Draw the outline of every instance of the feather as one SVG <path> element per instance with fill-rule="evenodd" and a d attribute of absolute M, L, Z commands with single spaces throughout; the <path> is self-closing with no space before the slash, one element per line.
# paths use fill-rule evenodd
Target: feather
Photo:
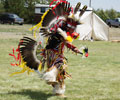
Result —
<path fill-rule="evenodd" d="M 20 52 L 22 57 L 24 61 L 25 63 L 26 61 L 26 64 L 29 68 L 37 70 L 40 64 L 40 62 L 37 58 L 36 53 L 37 47 L 38 45 L 36 41 L 30 38 L 27 37 L 23 37 L 25 38 L 21 39 L 21 41 L 19 45 L 20 47 Z"/>
<path fill-rule="evenodd" d="M 81 5 L 80 1 L 79 4 L 78 2 L 74 10 L 74 14 L 76 14 L 76 13 L 80 7 Z"/>
<path fill-rule="evenodd" d="M 83 15 L 87 8 L 86 4 L 82 9 L 79 15 L 81 17 Z"/>
<path fill-rule="evenodd" d="M 48 26 L 51 21 L 57 16 L 55 14 L 54 16 L 52 9 L 50 9 L 46 15 L 43 20 L 42 25 L 44 27 Z"/>
<path fill-rule="evenodd" d="M 51 9 L 50 8 L 47 14 L 46 14 L 43 20 L 42 25 L 43 27 L 47 27 L 53 20 L 59 16 L 60 18 L 60 16 L 65 17 L 67 17 L 69 14 L 71 10 L 71 8 L 70 3 L 66 2 L 62 2 L 62 3 L 55 4 L 57 5 Z"/>

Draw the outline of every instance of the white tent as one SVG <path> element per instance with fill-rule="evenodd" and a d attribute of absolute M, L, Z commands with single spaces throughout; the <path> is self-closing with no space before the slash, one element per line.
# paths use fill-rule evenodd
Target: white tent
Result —
<path fill-rule="evenodd" d="M 76 30 L 76 33 L 77 31 L 80 35 L 79 41 L 80 40 L 91 40 L 91 38 L 94 40 L 103 40 L 108 41 L 109 37 L 108 39 L 109 35 L 109 28 L 105 22 L 99 17 L 94 13 L 93 12 L 92 10 L 88 10 L 90 11 L 86 11 L 80 19 L 80 22 L 84 23 L 80 25 L 79 24 Z"/>

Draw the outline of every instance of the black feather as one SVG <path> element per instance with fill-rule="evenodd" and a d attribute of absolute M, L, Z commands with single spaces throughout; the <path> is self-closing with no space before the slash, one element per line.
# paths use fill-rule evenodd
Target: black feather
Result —
<path fill-rule="evenodd" d="M 39 66 L 40 62 L 37 58 L 35 54 L 33 53 L 37 51 L 36 50 L 37 42 L 34 40 L 28 37 L 24 37 L 23 40 L 22 38 L 19 44 L 20 48 L 20 52 L 23 59 L 26 63 L 26 64 L 29 68 L 37 70 Z"/>
<path fill-rule="evenodd" d="M 81 3 L 80 2 L 78 3 L 77 4 L 74 10 L 74 14 L 76 14 L 76 13 L 80 7 Z"/>
<path fill-rule="evenodd" d="M 81 17 L 83 15 L 87 8 L 86 4 L 82 9 L 79 15 Z"/>
<path fill-rule="evenodd" d="M 45 27 L 47 27 L 50 23 L 51 22 L 56 18 L 59 16 L 67 17 L 69 14 L 71 10 L 71 8 L 70 3 L 66 2 L 67 3 L 61 2 L 63 3 L 58 4 L 55 8 L 49 9 L 48 13 L 46 14 L 43 20 L 42 26 Z"/>
<path fill-rule="evenodd" d="M 51 8 L 45 17 L 43 21 L 42 26 L 44 27 L 48 26 L 51 21 L 57 16 L 53 14 L 53 10 Z"/>

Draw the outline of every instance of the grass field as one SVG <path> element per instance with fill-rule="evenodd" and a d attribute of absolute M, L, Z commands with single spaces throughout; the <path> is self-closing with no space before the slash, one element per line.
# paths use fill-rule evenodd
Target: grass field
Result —
<path fill-rule="evenodd" d="M 68 59 L 68 66 L 69 64 L 68 72 L 72 75 L 72 79 L 66 79 L 65 84 L 66 82 L 66 90 L 65 94 L 68 97 L 64 99 L 59 97 L 53 96 L 52 95 L 52 87 L 45 84 L 45 82 L 39 79 L 39 77 L 36 73 L 32 73 L 28 76 L 27 73 L 16 75 L 12 77 L 8 76 L 13 72 L 20 71 L 20 68 L 14 67 L 13 67 L 9 64 L 15 60 L 8 54 L 12 52 L 12 47 L 16 48 L 19 41 L 19 39 L 23 37 L 23 35 L 32 36 L 31 32 L 27 30 L 32 26 L 30 25 L 25 25 L 21 26 L 17 25 L 0 25 L 0 100 L 120 100 L 120 43 L 107 42 L 103 41 L 96 41 L 92 42 L 88 41 L 77 41 L 73 43 L 79 48 L 83 45 L 87 45 L 89 49 L 89 57 L 86 59 L 82 59 L 81 55 L 76 55 L 74 54 L 70 51 L 65 51 L 65 54 Z M 115 29 L 111 29 L 113 33 L 114 34 L 116 30 Z"/>

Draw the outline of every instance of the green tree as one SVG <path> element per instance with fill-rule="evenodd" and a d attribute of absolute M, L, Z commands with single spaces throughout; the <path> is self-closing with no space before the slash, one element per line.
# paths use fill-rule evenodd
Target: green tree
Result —
<path fill-rule="evenodd" d="M 118 16 L 120 19 L 120 12 L 118 12 L 117 14 L 117 18 Z"/>
<path fill-rule="evenodd" d="M 54 0 L 40 0 L 40 4 L 49 4 Z M 55 3 L 55 2 L 54 1 L 54 3 Z"/>
<path fill-rule="evenodd" d="M 24 6 L 24 0 L 4 0 L 4 5 L 5 11 L 10 13 L 14 13 L 20 16 L 21 18 L 24 14 L 24 9 L 25 11 Z"/>
<path fill-rule="evenodd" d="M 4 12 L 5 11 L 3 2 L 1 0 L 0 2 L 0 13 Z"/>
<path fill-rule="evenodd" d="M 26 22 L 29 23 L 33 23 L 34 19 L 35 11 L 35 5 L 36 3 L 40 3 L 40 0 L 25 0 L 25 4 L 26 4 L 24 17 Z"/>
<path fill-rule="evenodd" d="M 117 18 L 117 14 L 116 10 L 112 9 L 111 8 L 108 12 L 108 15 L 110 19 L 114 19 Z"/>
<path fill-rule="evenodd" d="M 108 17 L 104 11 L 103 9 L 96 9 L 98 10 L 94 11 L 102 20 L 107 21 L 105 20 L 109 18 Z"/>
<path fill-rule="evenodd" d="M 53 0 L 48 0 L 49 5 Z M 54 3 L 55 5 L 55 2 Z"/>
<path fill-rule="evenodd" d="M 40 0 L 40 4 L 47 4 L 48 3 L 47 0 Z"/>
<path fill-rule="evenodd" d="M 99 17 L 105 21 L 108 19 L 114 19 L 118 17 L 120 17 L 120 12 L 117 12 L 117 11 L 113 9 L 103 11 L 105 10 L 102 9 L 96 9 L 98 10 L 94 10 L 94 11 Z"/>

